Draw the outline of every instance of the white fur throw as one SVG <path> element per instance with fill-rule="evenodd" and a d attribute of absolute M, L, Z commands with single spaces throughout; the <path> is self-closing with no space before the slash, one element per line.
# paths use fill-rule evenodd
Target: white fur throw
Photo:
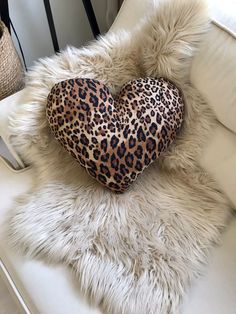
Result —
<path fill-rule="evenodd" d="M 145 20 L 139 28 L 131 34 L 123 32 L 118 34 L 110 33 L 82 49 L 68 48 L 59 55 L 41 60 L 31 71 L 28 76 L 29 101 L 18 108 L 10 120 L 12 128 L 12 142 L 25 160 L 33 164 L 35 175 L 35 184 L 27 194 L 18 199 L 11 213 L 10 224 L 10 237 L 13 244 L 20 246 L 28 255 L 66 264 L 73 269 L 83 292 L 105 313 L 126 314 L 163 314 L 178 313 L 182 298 L 190 281 L 198 275 L 210 249 L 219 239 L 221 230 L 225 225 L 230 212 L 230 206 L 226 198 L 219 190 L 217 185 L 199 165 L 201 150 L 213 128 L 215 121 L 213 113 L 189 81 L 189 71 L 191 59 L 208 25 L 208 19 L 204 4 L 198 0 L 164 0 L 159 2 L 153 15 Z M 163 156 L 145 171 L 125 194 L 117 195 L 99 185 L 80 166 L 54 139 L 49 130 L 45 116 L 45 105 L 47 96 L 51 88 L 55 83 L 65 79 L 79 77 L 95 78 L 107 85 L 114 95 L 128 80 L 144 76 L 164 77 L 172 81 L 182 89 L 186 108 L 184 125 L 177 139 Z"/>

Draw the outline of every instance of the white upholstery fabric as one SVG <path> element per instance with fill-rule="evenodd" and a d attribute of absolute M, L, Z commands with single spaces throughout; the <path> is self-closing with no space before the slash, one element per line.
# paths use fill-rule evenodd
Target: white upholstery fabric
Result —
<path fill-rule="evenodd" d="M 204 167 L 214 176 L 236 207 L 236 133 L 236 120 L 235 97 L 236 92 L 235 87 L 235 41 L 232 36 L 213 25 L 211 30 L 207 36 L 207 39 L 200 52 L 193 62 L 192 79 L 197 88 L 203 93 L 215 111 L 220 122 L 221 121 L 204 151 L 201 162 Z M 99 313 L 89 307 L 79 295 L 76 285 L 68 271 L 61 267 L 54 267 L 35 261 L 30 261 L 12 253 L 0 234 L 0 256 L 9 270 L 24 299 L 28 300 L 29 307 L 36 313 L 35 306 L 41 314 L 62 314 L 66 313 L 75 314 Z M 193 314 L 197 313 L 206 314 L 219 314 L 223 313 L 234 314 L 236 307 L 236 273 L 235 269 L 236 261 L 236 222 L 235 218 L 223 239 L 222 246 L 215 251 L 212 261 L 206 271 L 205 277 L 198 281 L 187 297 L 183 309 L 183 314 Z M 0 160 L 0 193 L 1 197 L 0 210 L 0 225 L 7 214 L 9 208 L 12 204 L 13 197 L 20 194 L 29 189 L 33 176 L 33 170 L 27 170 L 23 172 L 11 172 Z M 110 30 L 115 30 L 119 28 L 131 29 L 143 16 L 145 11 L 150 7 L 152 0 L 125 0 L 118 17 Z M 7 125 L 7 117 L 13 106 L 20 105 L 25 100 L 21 99 L 27 96 L 27 90 L 14 95 L 0 103 L 1 112 L 0 117 L 0 134 L 7 142 L 9 135 Z"/>
<path fill-rule="evenodd" d="M 200 51 L 194 59 L 192 64 L 191 81 L 202 94 L 208 102 L 215 113 L 220 123 L 209 141 L 208 145 L 205 147 L 201 161 L 202 166 L 209 171 L 232 202 L 235 209 L 236 207 L 236 57 L 236 37 L 233 36 L 233 30 L 230 32 L 226 31 L 230 24 L 223 25 L 224 18 L 222 17 L 220 26 L 216 23 L 212 23 L 211 28 L 206 36 L 205 40 L 202 45 Z"/>
<path fill-rule="evenodd" d="M 211 28 L 207 35 L 205 40 L 201 47 L 200 51 L 194 59 L 192 64 L 191 79 L 192 82 L 205 97 L 213 109 L 219 121 L 232 131 L 236 133 L 236 56 L 236 38 L 217 25 L 212 23 Z"/>
<path fill-rule="evenodd" d="M 136 26 L 139 20 L 143 18 L 144 16 L 144 12 L 150 11 L 149 10 L 152 3 L 152 0 L 141 1 L 139 0 L 138 1 L 134 0 L 125 0 L 123 3 L 121 8 L 114 22 L 109 31 L 114 31 L 123 29 L 126 30 L 130 30 Z"/>
<path fill-rule="evenodd" d="M 16 93 L 4 99 L 0 102 L 1 104 L 0 125 L 0 140 L 7 144 L 8 149 L 13 157 L 15 158 L 16 162 L 16 168 L 24 168 L 25 166 L 23 162 L 17 153 L 14 149 L 10 144 L 9 139 L 10 133 L 9 135 L 8 122 L 8 117 L 9 113 L 13 110 L 13 108 L 24 101 L 26 100 L 22 100 L 21 102 L 22 96 L 26 95 L 27 91 L 26 90 L 22 90 L 22 91 Z M 0 156 L 3 155 L 0 150 Z M 2 147 L 3 150 L 3 145 L 0 145 L 0 148 Z"/>
<path fill-rule="evenodd" d="M 228 32 L 230 32 L 235 38 L 236 36 L 236 21 L 235 17 L 236 9 L 236 1 L 234 0 L 225 0 L 224 3 L 220 0 L 208 0 L 209 2 L 209 6 L 211 10 L 213 19 L 219 26 L 223 28 Z"/>
<path fill-rule="evenodd" d="M 232 202 L 232 206 L 236 209 L 236 134 L 230 131 L 226 128 L 219 123 L 203 152 L 201 160 L 201 164 L 207 171 L 211 173 L 222 189 Z"/>

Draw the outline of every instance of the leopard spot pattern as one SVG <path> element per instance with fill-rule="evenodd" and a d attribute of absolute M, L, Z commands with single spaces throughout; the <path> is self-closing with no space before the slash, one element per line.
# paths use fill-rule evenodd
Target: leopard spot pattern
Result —
<path fill-rule="evenodd" d="M 84 167 L 91 176 L 110 189 L 116 192 L 124 192 L 137 177 L 165 150 L 175 138 L 183 120 L 184 104 L 181 92 L 173 83 L 163 78 L 142 78 L 126 83 L 118 95 L 114 98 L 104 84 L 96 80 L 76 78 L 63 81 L 54 85 L 48 97 L 46 112 L 48 121 L 52 132 L 61 145 Z"/>

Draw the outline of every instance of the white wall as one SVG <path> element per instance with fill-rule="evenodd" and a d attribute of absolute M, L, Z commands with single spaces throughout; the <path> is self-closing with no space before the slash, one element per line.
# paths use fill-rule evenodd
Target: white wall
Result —
<path fill-rule="evenodd" d="M 43 0 L 9 0 L 9 6 L 10 16 L 21 43 L 25 57 L 27 65 L 28 66 L 32 65 L 33 61 L 43 57 L 52 55 L 54 52 L 44 7 Z M 50 2 L 57 34 L 60 49 L 64 49 L 66 45 L 72 45 L 78 47 L 93 39 L 93 37 L 85 11 L 81 0 L 51 0 Z M 93 0 L 92 2 L 97 19 L 101 32 L 106 32 L 114 19 L 117 12 L 117 7 L 118 0 Z M 12 36 L 16 47 L 19 53 L 18 44 L 12 31 Z"/>

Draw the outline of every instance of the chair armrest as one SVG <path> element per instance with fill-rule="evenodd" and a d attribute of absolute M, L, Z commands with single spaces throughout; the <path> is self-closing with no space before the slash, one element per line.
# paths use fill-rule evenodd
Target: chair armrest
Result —
<path fill-rule="evenodd" d="M 0 101 L 0 108 L 1 112 L 0 117 L 0 137 L 3 141 L 7 147 L 10 153 L 14 158 L 18 164 L 16 168 L 21 169 L 21 168 L 25 168 L 25 165 L 23 161 L 13 146 L 11 145 L 10 140 L 10 134 L 8 118 L 11 112 L 18 106 L 25 101 L 24 100 L 24 99 L 27 93 L 27 89 L 24 89 Z M 1 152 L 0 150 L 0 154 L 1 156 Z"/>

